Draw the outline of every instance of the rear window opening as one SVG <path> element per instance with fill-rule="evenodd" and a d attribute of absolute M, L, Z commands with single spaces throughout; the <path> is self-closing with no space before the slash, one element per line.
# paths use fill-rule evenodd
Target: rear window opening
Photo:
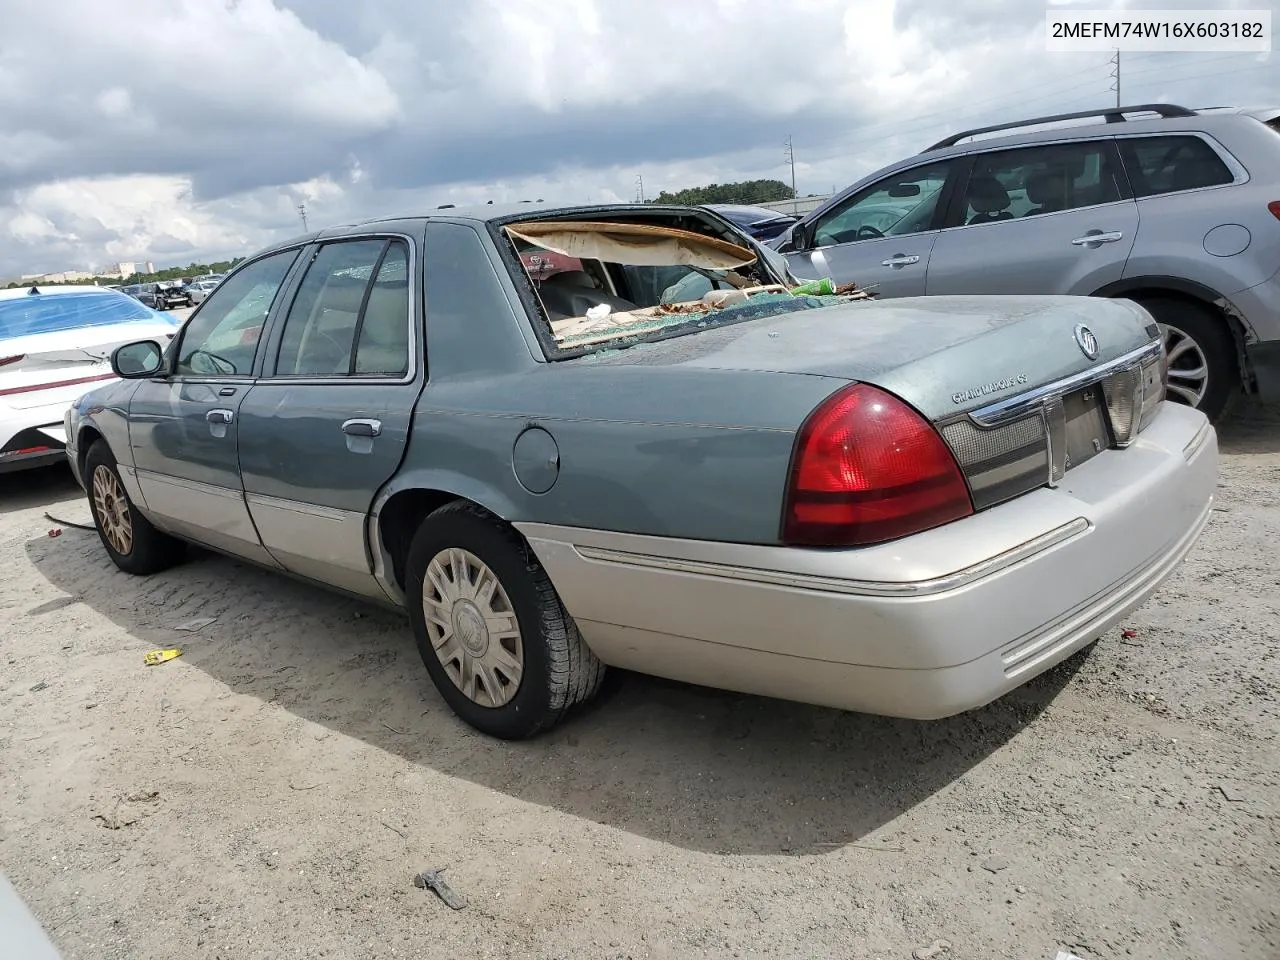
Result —
<path fill-rule="evenodd" d="M 606 346 L 611 348 L 715 326 L 871 297 L 852 283 L 838 288 L 829 283 L 789 284 L 787 275 L 734 237 L 703 229 L 693 217 L 680 217 L 678 225 L 652 218 L 626 218 L 525 221 L 506 225 L 505 234 L 514 247 L 544 315 L 557 353 L 576 355 Z"/>

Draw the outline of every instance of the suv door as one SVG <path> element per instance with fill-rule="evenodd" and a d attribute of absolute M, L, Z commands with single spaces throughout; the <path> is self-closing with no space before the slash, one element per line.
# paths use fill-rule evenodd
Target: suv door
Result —
<path fill-rule="evenodd" d="M 140 382 L 129 403 L 130 443 L 139 486 L 149 513 L 156 516 L 164 528 L 225 551 L 271 565 L 271 557 L 262 547 L 245 504 L 237 460 L 237 411 L 253 380 L 254 362 L 264 322 L 299 252 L 295 248 L 263 257 L 239 269 L 192 316 L 172 342 L 168 374 Z"/>
<path fill-rule="evenodd" d="M 1138 210 L 1123 174 L 1114 140 L 1102 139 L 1032 146 L 975 154 L 947 218 L 947 225 L 934 244 L 926 281 L 927 294 L 1067 294 L 1090 295 L 1105 285 L 1121 278 L 1137 232 Z"/>
<path fill-rule="evenodd" d="M 266 549 L 288 571 L 357 593 L 386 599 L 372 572 L 366 541 L 366 519 L 376 493 L 396 471 L 405 450 L 414 406 L 424 380 L 420 327 L 414 319 L 415 268 L 412 239 L 404 236 L 376 236 L 327 242 L 318 247 L 270 335 L 261 379 L 251 387 L 240 408 L 240 465 L 248 508 Z"/>
<path fill-rule="evenodd" d="M 890 175 L 858 191 L 805 225 L 812 239 L 805 250 L 786 254 L 794 275 L 807 279 L 831 278 L 837 283 L 853 282 L 873 290 L 882 298 L 920 295 L 925 292 L 926 272 L 940 223 L 940 204 L 948 179 L 955 167 L 953 161 L 936 161 Z"/>

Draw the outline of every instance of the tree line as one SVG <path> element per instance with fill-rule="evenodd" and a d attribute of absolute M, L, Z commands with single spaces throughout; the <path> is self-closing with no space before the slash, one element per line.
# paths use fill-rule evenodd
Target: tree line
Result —
<path fill-rule="evenodd" d="M 7 284 L 7 289 L 11 289 L 32 286 L 90 285 L 109 286 L 130 285 L 160 281 L 179 280 L 212 273 L 226 273 L 245 258 L 237 257 L 230 260 L 207 264 L 194 262 L 184 267 L 180 266 L 165 268 L 154 273 L 144 274 L 136 273 L 125 279 L 115 276 L 97 276 L 91 279 L 70 281 L 14 281 Z"/>
<path fill-rule="evenodd" d="M 703 186 L 687 188 L 675 192 L 663 191 L 647 202 L 654 203 L 684 205 L 727 204 L 756 204 L 795 199 L 795 194 L 790 186 L 777 179 L 761 179 L 722 184 L 715 183 Z"/>

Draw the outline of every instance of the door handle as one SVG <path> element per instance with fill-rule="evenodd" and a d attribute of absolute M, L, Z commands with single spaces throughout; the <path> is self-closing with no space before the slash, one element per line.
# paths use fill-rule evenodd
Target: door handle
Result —
<path fill-rule="evenodd" d="M 380 435 L 382 427 L 381 421 L 376 419 L 348 419 L 342 425 L 342 431 L 349 436 L 370 437 L 376 437 Z"/>
<path fill-rule="evenodd" d="M 232 423 L 234 419 L 234 412 L 227 409 L 214 409 L 206 412 L 206 420 L 211 424 L 223 424 L 228 425 Z"/>
<path fill-rule="evenodd" d="M 1123 232 L 1119 231 L 1103 232 L 1099 231 L 1095 231 L 1076 238 L 1071 241 L 1073 245 L 1084 246 L 1095 244 L 1115 242 L 1121 240 L 1123 236 Z"/>
<path fill-rule="evenodd" d="M 899 267 L 914 264 L 920 261 L 920 257 L 915 255 L 910 256 L 904 255 L 895 255 L 894 257 L 882 261 L 882 266 L 895 267 Z"/>

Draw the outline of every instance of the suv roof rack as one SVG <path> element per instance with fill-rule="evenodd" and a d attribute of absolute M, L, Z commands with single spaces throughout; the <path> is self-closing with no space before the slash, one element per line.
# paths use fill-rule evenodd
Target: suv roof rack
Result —
<path fill-rule="evenodd" d="M 1126 122 L 1125 113 L 1154 112 L 1165 118 L 1191 117 L 1196 116 L 1196 111 L 1174 104 L 1144 104 L 1137 105 L 1073 112 L 969 129 L 948 137 L 927 148 L 924 153 L 943 148 L 953 146 L 961 140 L 975 135 L 1053 122 L 1094 117 L 1105 117 L 1107 123 Z"/>

